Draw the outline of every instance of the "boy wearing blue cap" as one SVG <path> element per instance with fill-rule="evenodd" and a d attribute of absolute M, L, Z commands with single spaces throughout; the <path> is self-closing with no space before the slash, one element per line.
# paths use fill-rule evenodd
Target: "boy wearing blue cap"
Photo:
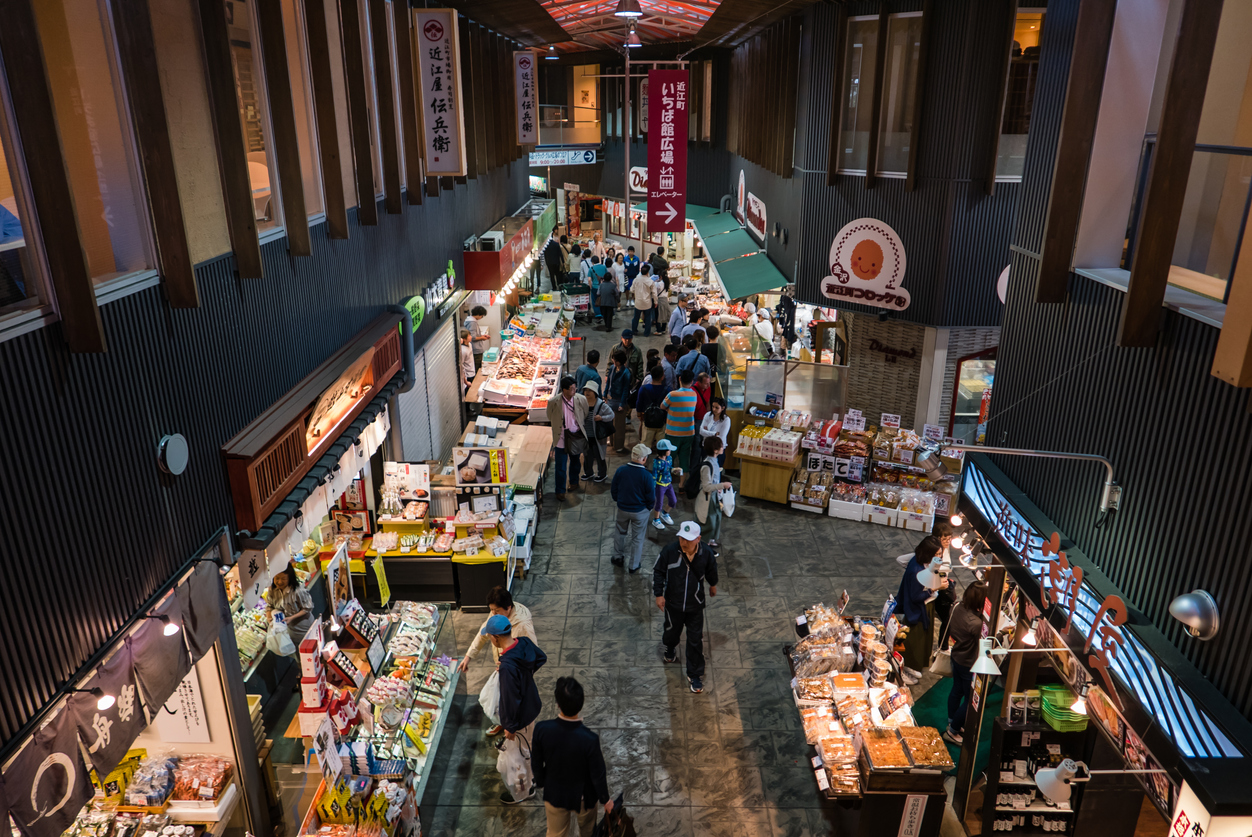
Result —
<path fill-rule="evenodd" d="M 653 459 L 652 468 L 656 486 L 655 491 L 655 501 L 652 513 L 652 525 L 659 530 L 664 530 L 666 524 L 672 525 L 674 521 L 664 508 L 666 499 L 671 509 L 677 506 L 677 498 L 672 483 L 673 460 L 671 454 L 677 448 L 669 440 L 661 439 L 657 444 L 657 452 Z"/>
<path fill-rule="evenodd" d="M 507 756 L 510 750 L 518 750 L 524 754 L 529 754 L 532 746 L 534 725 L 540 713 L 542 704 L 534 679 L 534 673 L 546 663 L 546 655 L 526 636 L 514 637 L 509 619 L 502 615 L 492 615 L 480 631 L 500 653 L 499 664 L 499 716 L 506 740 L 500 751 Z M 527 755 L 525 775 L 501 795 L 501 801 L 507 804 L 515 804 L 534 795 L 533 777 Z"/>

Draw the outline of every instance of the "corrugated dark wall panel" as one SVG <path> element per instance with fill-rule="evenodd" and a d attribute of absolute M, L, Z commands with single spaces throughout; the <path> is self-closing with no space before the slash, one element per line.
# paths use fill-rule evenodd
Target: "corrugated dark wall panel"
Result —
<path fill-rule="evenodd" d="M 802 177 L 780 178 L 763 168 L 737 155 L 731 155 L 728 191 L 732 196 L 736 194 L 739 172 L 744 171 L 745 188 L 763 201 L 766 206 L 767 232 L 763 246 L 774 264 L 790 281 L 795 281 L 796 268 L 801 246 L 801 218 L 804 195 L 804 181 Z M 783 243 L 781 235 L 776 238 L 771 234 L 776 223 L 789 232 L 787 244 Z"/>
<path fill-rule="evenodd" d="M 1122 507 L 1103 528 L 1095 528 L 1103 469 L 1093 465 L 998 456 L 998 464 L 1127 595 L 1136 606 L 1247 716 L 1252 717 L 1252 665 L 1244 650 L 1252 643 L 1252 575 L 1246 571 L 1252 556 L 1252 492 L 1246 476 L 1252 466 L 1252 425 L 1247 391 L 1230 387 L 1209 374 L 1218 330 L 1173 312 L 1167 312 L 1160 342 L 1154 349 L 1124 349 L 1115 347 L 1122 292 L 1076 275 L 1070 277 L 1070 301 L 1064 305 L 1036 305 L 1033 300 L 1037 261 L 1015 253 L 1008 306 L 1001 340 L 988 438 L 993 444 L 1103 454 L 1113 462 L 1125 491 Z M 1187 636 L 1167 611 L 1171 599 L 1198 587 L 1214 593 L 1221 608 L 1221 633 L 1218 642 L 1202 643 Z"/>
<path fill-rule="evenodd" d="M 1014 245 L 1037 254 L 1042 246 L 1043 232 L 1068 78 L 1079 0 L 1052 0 L 1047 6 L 1047 14 L 1042 35 L 1038 78 L 1033 106 L 1022 184 L 1020 217 L 1013 239 Z"/>
<path fill-rule="evenodd" d="M 238 280 L 230 256 L 197 267 L 201 308 L 169 310 L 156 287 L 101 307 L 110 352 L 102 355 L 70 355 L 56 325 L 0 344 L 0 418 L 10 430 L 0 441 L 5 473 L 0 499 L 14 525 L 4 542 L 6 583 L 0 586 L 0 636 L 23 636 L 22 643 L 0 643 L 0 744 L 6 741 L 218 526 L 234 524 L 219 448 L 381 312 L 382 306 L 419 292 L 452 261 L 461 270 L 461 242 L 519 207 L 526 199 L 525 167 L 517 162 L 397 215 L 381 214 L 377 227 L 352 226 L 349 240 L 329 241 L 323 225 L 313 229 L 313 257 L 290 258 L 281 239 L 262 247 L 265 279 Z M 177 431 L 187 438 L 191 451 L 190 469 L 178 478 L 160 473 L 155 455 L 160 437 Z M 419 331 L 419 341 L 437 325 L 431 316 Z"/>

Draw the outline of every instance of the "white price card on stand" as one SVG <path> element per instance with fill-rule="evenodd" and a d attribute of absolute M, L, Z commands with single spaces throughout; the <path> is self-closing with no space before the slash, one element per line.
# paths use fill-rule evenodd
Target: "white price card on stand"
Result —
<path fill-rule="evenodd" d="M 850 431 L 863 431 L 865 428 L 865 420 L 860 410 L 849 410 L 845 413 L 843 428 Z"/>
<path fill-rule="evenodd" d="M 900 426 L 900 415 L 883 413 L 880 420 L 881 426 L 898 429 Z"/>
<path fill-rule="evenodd" d="M 864 473 L 865 457 L 851 457 L 849 460 L 848 477 L 849 481 L 860 482 L 863 480 Z"/>
<path fill-rule="evenodd" d="M 934 442 L 938 442 L 942 440 L 944 435 L 944 427 L 933 424 L 924 424 L 923 429 L 923 439 Z"/>

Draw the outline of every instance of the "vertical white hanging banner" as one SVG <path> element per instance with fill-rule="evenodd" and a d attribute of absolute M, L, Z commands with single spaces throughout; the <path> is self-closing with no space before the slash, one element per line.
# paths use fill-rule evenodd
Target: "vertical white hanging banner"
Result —
<path fill-rule="evenodd" d="M 416 21 L 416 58 L 420 72 L 422 117 L 426 168 L 428 176 L 463 176 L 467 173 L 457 17 L 455 9 L 419 9 L 413 11 Z"/>
<path fill-rule="evenodd" d="M 243 602 L 245 609 L 250 610 L 257 605 L 264 590 L 269 586 L 270 578 L 268 571 L 268 563 L 265 550 L 244 550 L 238 563 Z"/>
<path fill-rule="evenodd" d="M 536 55 L 530 51 L 514 51 L 514 61 L 515 101 L 517 141 L 519 145 L 534 145 L 538 143 L 537 120 L 537 78 Z"/>

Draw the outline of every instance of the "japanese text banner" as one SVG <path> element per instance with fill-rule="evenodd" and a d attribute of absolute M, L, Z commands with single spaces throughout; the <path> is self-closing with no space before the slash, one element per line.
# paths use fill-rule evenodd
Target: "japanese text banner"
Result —
<path fill-rule="evenodd" d="M 535 53 L 528 51 L 514 51 L 515 104 L 517 141 L 519 145 L 533 145 L 538 143 L 537 106 L 537 69 L 535 65 Z"/>
<path fill-rule="evenodd" d="M 687 174 L 688 98 L 689 84 L 687 70 L 650 70 L 648 74 L 649 97 L 647 102 L 648 122 L 648 173 L 647 228 L 649 233 L 664 232 L 682 232 L 685 228 L 685 215 Z"/>
<path fill-rule="evenodd" d="M 415 58 L 418 63 L 421 89 L 420 98 L 426 171 L 429 176 L 463 176 L 467 174 L 464 138 L 464 124 L 457 21 L 457 12 L 453 9 L 414 9 L 416 24 L 416 43 Z"/>

